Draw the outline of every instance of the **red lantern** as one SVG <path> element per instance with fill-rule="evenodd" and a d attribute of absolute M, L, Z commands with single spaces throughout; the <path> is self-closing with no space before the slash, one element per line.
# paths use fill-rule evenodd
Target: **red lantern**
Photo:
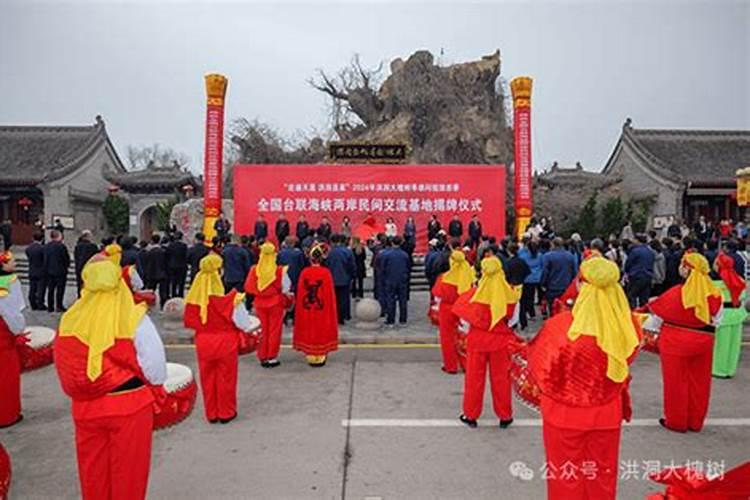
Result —
<path fill-rule="evenodd" d="M 24 209 L 26 211 L 28 211 L 31 206 L 33 205 L 33 201 L 27 197 L 25 197 L 25 196 L 18 200 L 18 205 Z"/>

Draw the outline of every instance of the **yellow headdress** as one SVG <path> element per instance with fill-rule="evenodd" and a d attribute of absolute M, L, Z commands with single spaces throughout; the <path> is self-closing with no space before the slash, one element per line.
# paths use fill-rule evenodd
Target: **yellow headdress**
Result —
<path fill-rule="evenodd" d="M 681 295 L 683 306 L 687 309 L 694 308 L 696 317 L 707 324 L 711 324 L 711 316 L 708 302 L 708 298 L 712 296 L 717 297 L 721 297 L 721 292 L 713 283 L 709 276 L 710 268 L 707 259 L 702 255 L 696 252 L 689 252 L 684 255 L 682 259 L 682 264 L 690 268 L 690 272 L 683 286 Z"/>
<path fill-rule="evenodd" d="M 481 262 L 482 276 L 480 280 L 476 291 L 469 302 L 476 303 L 485 304 L 490 307 L 491 315 L 491 321 L 490 328 L 492 328 L 506 315 L 508 305 L 517 303 L 519 299 L 519 293 L 510 286 L 506 280 L 501 261 L 496 257 L 492 256 L 484 259 Z"/>
<path fill-rule="evenodd" d="M 260 258 L 256 268 L 258 283 L 258 290 L 262 291 L 269 286 L 275 281 L 277 269 L 276 256 L 277 256 L 275 247 L 272 242 L 267 242 L 260 246 Z"/>
<path fill-rule="evenodd" d="M 122 249 L 119 244 L 114 243 L 106 246 L 103 253 L 106 258 L 110 259 L 114 263 L 119 266 L 121 265 Z"/>
<path fill-rule="evenodd" d="M 91 380 L 96 380 L 102 373 L 103 354 L 114 345 L 116 339 L 132 339 L 139 323 L 148 310 L 145 304 L 135 304 L 130 291 L 121 277 L 120 267 L 104 256 L 98 255 L 93 257 L 82 271 L 83 288 L 81 298 L 62 316 L 58 333 L 62 337 L 74 336 L 88 347 L 87 377 Z"/>
<path fill-rule="evenodd" d="M 218 255 L 214 253 L 210 253 L 200 261 L 200 268 L 192 283 L 188 294 L 185 300 L 186 304 L 198 305 L 200 309 L 201 323 L 206 324 L 208 315 L 208 305 L 210 296 L 224 296 L 224 288 L 219 273 L 223 263 L 222 258 Z"/>
<path fill-rule="evenodd" d="M 442 282 L 454 285 L 457 287 L 459 294 L 466 292 L 474 282 L 476 276 L 472 267 L 468 262 L 464 253 L 458 250 L 454 250 L 451 254 L 450 259 L 450 269 L 443 275 Z"/>
<path fill-rule="evenodd" d="M 629 369 L 627 360 L 634 351 L 639 342 L 638 335 L 633 324 L 631 312 L 627 299 L 619 283 L 620 273 L 616 264 L 604 258 L 596 256 L 588 259 L 581 266 L 582 285 L 572 312 L 573 320 L 567 336 L 572 342 L 582 335 L 595 337 L 597 344 L 608 356 L 607 377 L 615 382 L 622 382 L 628 375 Z"/>

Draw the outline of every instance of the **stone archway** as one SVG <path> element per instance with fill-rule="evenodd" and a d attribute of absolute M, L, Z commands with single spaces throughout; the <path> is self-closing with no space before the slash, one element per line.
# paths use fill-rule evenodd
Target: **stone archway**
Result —
<path fill-rule="evenodd" d="M 152 205 L 142 210 L 139 219 L 140 238 L 141 240 L 150 242 L 152 235 L 157 228 L 156 225 L 156 212 L 157 210 L 155 205 Z"/>

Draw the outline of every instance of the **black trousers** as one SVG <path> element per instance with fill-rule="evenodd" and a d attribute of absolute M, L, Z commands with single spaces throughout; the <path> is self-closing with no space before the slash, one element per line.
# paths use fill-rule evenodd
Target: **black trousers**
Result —
<path fill-rule="evenodd" d="M 364 298 L 364 276 L 360 277 L 358 276 L 353 279 L 352 284 L 352 291 L 351 296 L 355 298 Z"/>
<path fill-rule="evenodd" d="M 534 308 L 535 304 L 535 296 L 538 286 L 539 285 L 530 283 L 528 284 L 524 284 L 522 290 L 522 295 L 520 300 L 521 306 L 519 321 L 522 329 L 526 328 L 528 324 L 528 318 L 535 317 L 536 313 Z"/>
<path fill-rule="evenodd" d="M 648 301 L 651 290 L 652 278 L 647 276 L 642 277 L 629 278 L 627 289 L 627 294 L 631 309 L 645 305 Z"/>
<path fill-rule="evenodd" d="M 67 276 L 63 275 L 61 276 L 48 276 L 47 281 L 47 308 L 50 313 L 56 309 L 59 310 L 63 309 L 63 300 L 65 291 Z"/>
<path fill-rule="evenodd" d="M 172 297 L 184 297 L 187 269 L 169 269 L 170 295 Z"/>
<path fill-rule="evenodd" d="M 158 290 L 160 307 L 162 310 L 166 301 L 170 299 L 170 282 L 168 278 L 165 278 L 160 280 L 156 280 L 152 279 L 145 283 L 146 289 L 153 290 Z"/>
<path fill-rule="evenodd" d="M 350 301 L 350 288 L 347 284 L 346 286 L 335 286 L 335 291 L 337 303 L 338 324 L 344 324 L 345 321 L 351 319 Z"/>
<path fill-rule="evenodd" d="M 407 322 L 408 294 L 408 284 L 404 282 L 405 283 L 385 283 L 386 307 L 386 324 L 395 324 L 396 307 L 396 303 L 398 303 L 399 315 L 399 323 L 403 324 Z"/>
<path fill-rule="evenodd" d="M 33 310 L 43 309 L 45 301 L 45 278 L 29 278 L 29 286 L 28 297 L 30 305 Z"/>

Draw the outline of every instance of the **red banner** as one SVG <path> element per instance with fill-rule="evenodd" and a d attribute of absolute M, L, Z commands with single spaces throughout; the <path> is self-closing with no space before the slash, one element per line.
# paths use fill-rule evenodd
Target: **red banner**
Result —
<path fill-rule="evenodd" d="M 436 214 L 445 231 L 454 214 L 458 214 L 463 223 L 464 238 L 468 238 L 468 224 L 473 214 L 478 215 L 485 233 L 501 238 L 505 233 L 505 192 L 506 176 L 505 167 L 500 165 L 239 165 L 234 168 L 234 224 L 236 231 L 242 234 L 251 234 L 258 215 L 264 214 L 273 240 L 273 227 L 279 214 L 284 213 L 290 222 L 292 234 L 300 214 L 304 214 L 311 228 L 317 227 L 323 216 L 328 216 L 334 232 L 339 232 L 343 216 L 349 216 L 353 230 L 361 225 L 371 212 L 379 225 L 383 225 L 388 217 L 393 218 L 401 235 L 408 216 L 413 216 L 417 227 L 417 248 L 423 251 L 426 246 L 427 225 L 430 215 Z"/>
<path fill-rule="evenodd" d="M 218 217 L 222 204 L 222 188 L 223 135 L 224 105 L 207 104 L 204 168 L 204 213 L 206 217 Z"/>
<path fill-rule="evenodd" d="M 514 108 L 514 178 L 515 200 L 514 205 L 517 217 L 527 217 L 531 216 L 532 204 L 532 171 L 531 146 L 530 107 L 528 106 Z"/>

